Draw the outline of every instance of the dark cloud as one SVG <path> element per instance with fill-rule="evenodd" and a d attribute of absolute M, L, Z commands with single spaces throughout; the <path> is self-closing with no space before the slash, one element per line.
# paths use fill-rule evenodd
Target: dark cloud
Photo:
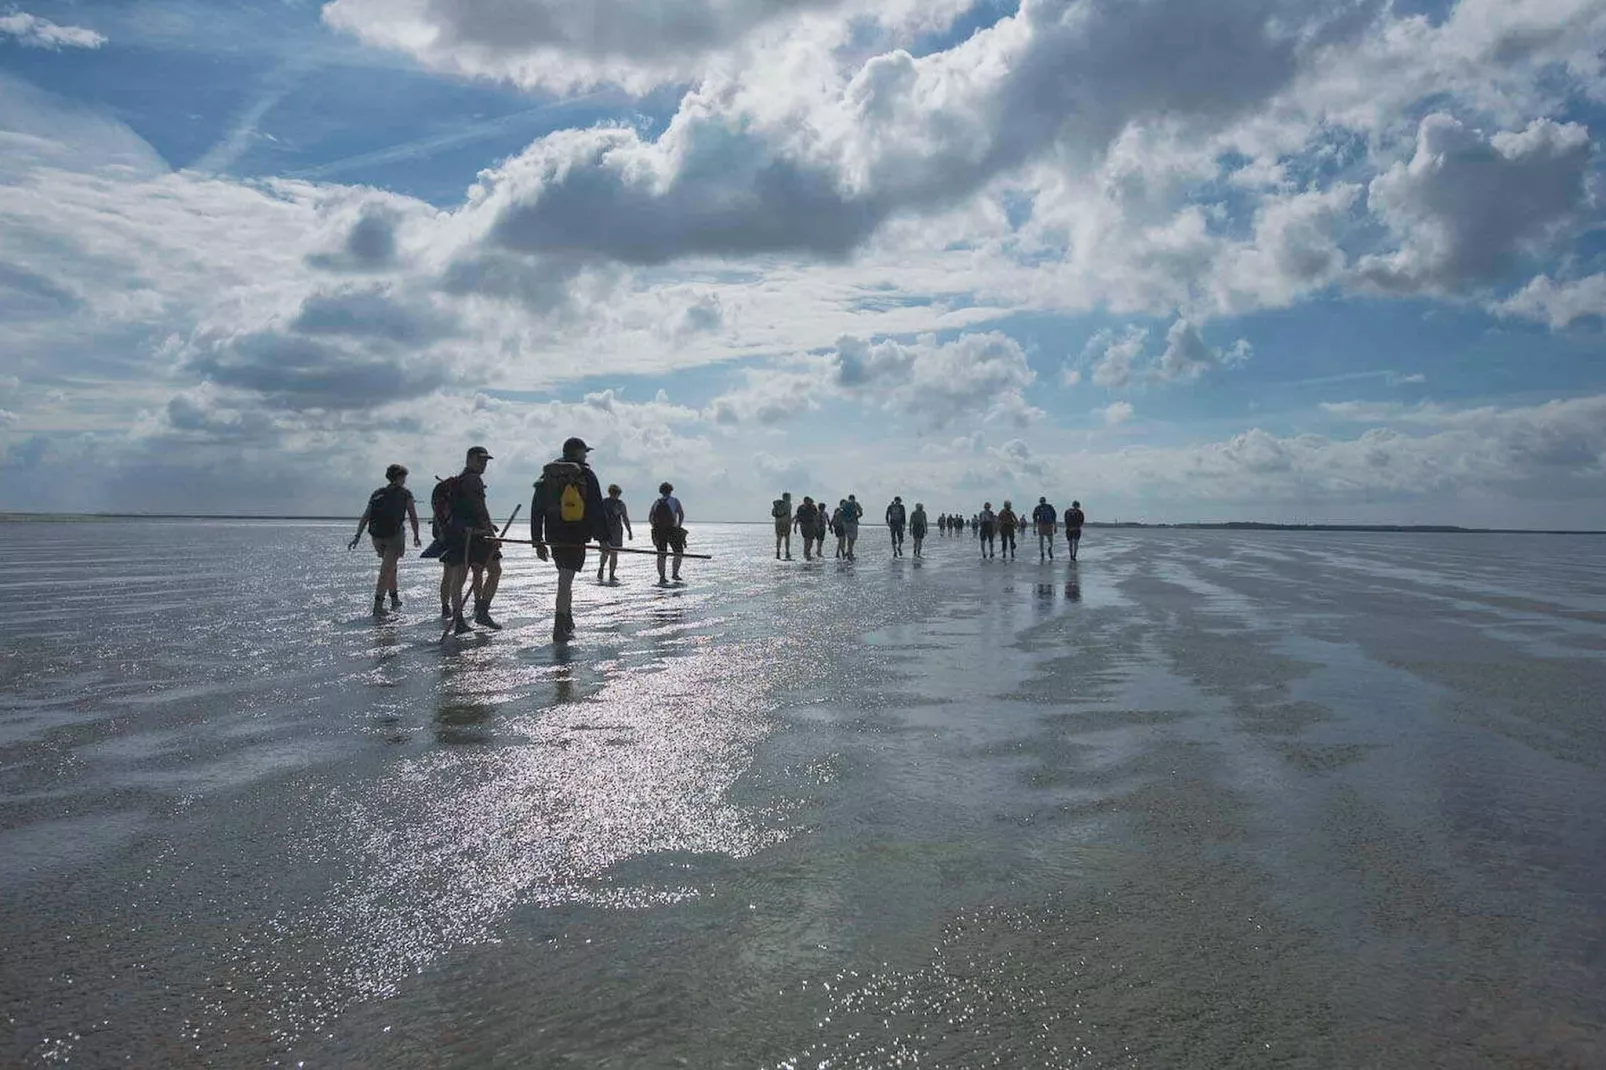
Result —
<path fill-rule="evenodd" d="M 360 209 L 357 218 L 345 228 L 333 250 L 309 255 L 306 260 L 310 265 L 330 271 L 351 272 L 375 272 L 390 269 L 398 265 L 397 232 L 401 222 L 401 214 L 390 207 L 380 204 L 367 204 Z"/>
<path fill-rule="evenodd" d="M 268 407 L 291 409 L 362 409 L 426 395 L 450 381 L 443 364 L 428 357 L 350 349 L 332 342 L 269 329 L 204 344 L 189 362 L 190 370 L 219 386 L 253 393 Z"/>
<path fill-rule="evenodd" d="M 380 339 L 400 345 L 421 346 L 455 334 L 457 321 L 417 302 L 404 306 L 379 291 L 352 291 L 335 294 L 316 294 L 305 299 L 298 314 L 289 326 L 291 330 L 309 335 L 336 335 Z"/>

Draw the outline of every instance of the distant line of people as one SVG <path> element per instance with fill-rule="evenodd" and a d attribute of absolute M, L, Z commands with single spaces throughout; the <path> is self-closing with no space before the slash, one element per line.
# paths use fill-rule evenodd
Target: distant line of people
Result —
<path fill-rule="evenodd" d="M 554 642 L 573 637 L 572 591 L 574 578 L 586 567 L 587 543 L 595 541 L 599 549 L 598 582 L 617 582 L 617 558 L 626 537 L 635 538 L 620 486 L 609 485 L 606 498 L 587 458 L 592 449 L 577 436 L 564 442 L 560 456 L 546 465 L 534 486 L 529 515 L 529 541 L 542 561 L 552 560 L 558 574 L 553 633 Z M 469 448 L 461 473 L 438 481 L 431 496 L 433 542 L 420 556 L 438 557 L 444 567 L 440 586 L 441 618 L 450 621 L 448 631 L 461 635 L 473 631 L 472 624 L 492 631 L 502 629 L 489 612 L 500 581 L 503 537 L 487 510 L 484 474 L 493 457 L 483 445 Z M 366 529 L 381 563 L 372 607 L 375 616 L 400 607 L 396 573 L 405 550 L 404 523 L 411 524 L 414 547 L 421 545 L 415 497 L 406 486 L 407 467 L 395 463 L 386 469 L 386 485 L 372 492 L 348 549 L 355 549 Z M 678 582 L 686 545 L 685 512 L 670 483 L 663 482 L 647 516 L 661 585 Z M 470 619 L 464 613 L 468 592 L 473 594 L 474 608 Z"/>
<path fill-rule="evenodd" d="M 792 560 L 791 541 L 793 533 L 802 538 L 804 560 L 824 557 L 824 541 L 829 533 L 836 536 L 836 558 L 852 561 L 864 510 L 853 493 L 840 500 L 834 510 L 806 495 L 794 509 L 791 492 L 785 492 L 772 502 L 771 514 L 775 527 L 775 559 Z M 993 559 L 1001 548 L 1006 560 L 1016 559 L 1018 533 L 1028 523 L 1014 511 L 1011 501 L 1005 501 L 1001 510 L 994 512 L 990 501 L 967 520 L 958 514 L 940 514 L 934 524 L 941 535 L 960 534 L 969 526 L 980 542 L 982 558 Z M 1044 495 L 1031 513 L 1030 523 L 1038 538 L 1040 561 L 1053 560 L 1055 541 L 1062 522 L 1065 529 L 1070 560 L 1076 560 L 1086 517 L 1078 500 L 1061 516 Z M 915 557 L 923 557 L 923 545 L 931 523 L 922 503 L 916 503 L 912 512 L 907 511 L 901 496 L 894 496 L 884 515 L 894 557 L 904 556 L 906 530 Z"/>

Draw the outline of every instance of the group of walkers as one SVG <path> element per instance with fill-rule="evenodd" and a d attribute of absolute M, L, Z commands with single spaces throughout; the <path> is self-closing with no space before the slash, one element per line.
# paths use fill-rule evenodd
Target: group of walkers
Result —
<path fill-rule="evenodd" d="M 834 510 L 806 495 L 794 510 L 790 491 L 771 503 L 775 529 L 775 559 L 791 561 L 791 538 L 794 531 L 802 537 L 804 559 L 824 558 L 824 541 L 828 534 L 835 534 L 837 559 L 853 560 L 864 510 L 852 493 L 839 501 Z M 990 501 L 968 520 L 957 514 L 941 514 L 934 524 L 941 535 L 961 534 L 968 526 L 978 539 L 983 559 L 994 559 L 1002 549 L 1005 560 L 1016 559 L 1018 533 L 1028 522 L 1013 510 L 1011 501 L 1005 501 L 1001 510 L 994 512 Z M 1086 517 L 1078 500 L 1062 516 L 1044 496 L 1033 510 L 1029 521 L 1038 537 L 1040 561 L 1054 560 L 1054 546 L 1061 523 L 1065 530 L 1070 560 L 1076 560 Z M 900 495 L 894 497 L 884 513 L 894 558 L 904 556 L 905 531 L 912 540 L 913 556 L 921 557 L 929 522 L 923 503 L 916 503 L 912 512 L 907 511 Z"/>
<path fill-rule="evenodd" d="M 864 512 L 863 507 L 852 493 L 840 500 L 835 508 L 828 508 L 824 500 L 817 502 L 810 496 L 804 496 L 801 504 L 793 508 L 791 492 L 786 492 L 771 504 L 775 528 L 775 557 L 779 560 L 792 560 L 791 539 L 794 531 L 802 538 L 804 559 L 824 558 L 824 545 L 827 535 L 835 535 L 835 558 L 855 561 L 855 549 Z M 905 529 L 913 542 L 914 557 L 922 556 L 923 543 L 928 531 L 928 518 L 923 505 L 917 502 L 912 513 L 907 511 L 900 496 L 895 496 L 885 511 L 885 521 L 891 533 L 893 556 L 904 556 Z"/>
<path fill-rule="evenodd" d="M 535 485 L 530 507 L 529 543 L 542 561 L 552 560 L 558 572 L 553 638 L 561 642 L 573 637 L 572 589 L 575 577 L 586 567 L 587 543 L 595 541 L 599 549 L 598 582 L 617 582 L 617 556 L 627 536 L 633 542 L 634 534 L 620 486 L 610 484 L 605 497 L 599 480 L 587 461 L 591 448 L 578 437 L 566 440 L 559 457 L 545 466 Z M 469 448 L 462 472 L 437 482 L 431 496 L 433 542 L 420 556 L 438 557 L 443 567 L 440 589 L 441 617 L 449 622 L 446 634 L 467 634 L 477 627 L 501 630 L 489 611 L 501 579 L 501 547 L 506 541 L 506 527 L 498 531 L 487 507 L 484 474 L 493 457 L 483 445 Z M 414 547 L 420 546 L 420 526 L 414 494 L 406 487 L 407 467 L 395 463 L 385 470 L 387 484 L 372 493 L 348 548 L 355 549 L 366 529 L 381 563 L 372 605 L 376 618 L 399 607 L 398 564 L 405 551 L 405 525 L 410 525 Z M 686 545 L 685 512 L 670 483 L 663 482 L 647 517 L 655 552 L 660 585 L 678 582 Z M 471 618 L 464 615 L 469 593 L 475 602 Z"/>
<path fill-rule="evenodd" d="M 589 542 L 599 548 L 598 583 L 617 583 L 618 555 L 626 539 L 635 540 L 631 520 L 619 485 L 609 485 L 605 494 L 588 461 L 590 447 L 580 438 L 569 438 L 535 483 L 529 514 L 529 543 L 542 561 L 551 560 L 558 572 L 553 639 L 562 642 L 575 635 L 572 594 L 575 577 L 586 568 Z M 487 508 L 484 475 L 493 457 L 484 446 L 469 448 L 461 473 L 438 481 L 431 494 L 432 543 L 420 556 L 439 559 L 443 567 L 440 589 L 441 617 L 448 622 L 446 634 L 467 634 L 475 626 L 500 631 L 490 609 L 500 583 L 502 549 L 509 524 L 498 530 Z M 355 549 L 366 530 L 381 561 L 372 606 L 377 618 L 400 609 L 397 575 L 409 525 L 414 547 L 421 545 L 419 516 L 405 465 L 393 464 L 386 469 L 386 485 L 372 492 L 348 548 Z M 792 534 L 802 536 L 804 560 L 823 559 L 826 536 L 835 535 L 835 557 L 853 562 L 865 509 L 851 493 L 832 507 L 807 495 L 794 507 L 790 491 L 772 502 L 776 559 L 791 560 Z M 941 514 L 933 526 L 943 535 L 960 534 L 968 527 L 977 535 L 983 559 L 1015 559 L 1017 533 L 1026 523 L 1007 500 L 995 514 L 990 501 L 968 520 L 956 514 Z M 661 585 L 678 582 L 686 545 L 685 512 L 670 483 L 663 482 L 647 516 Z M 1063 522 L 1071 560 L 1076 560 L 1085 516 L 1078 501 L 1061 516 L 1042 496 L 1029 519 L 1038 536 L 1040 560 L 1053 560 L 1057 531 Z M 907 510 L 900 495 L 883 512 L 894 558 L 904 556 L 906 534 L 918 559 L 931 525 L 922 502 Z M 474 600 L 472 614 L 464 614 L 470 594 Z"/>
<path fill-rule="evenodd" d="M 1011 501 L 1006 500 L 1000 510 L 994 513 L 991 502 L 985 502 L 982 510 L 967 521 L 958 515 L 944 515 L 939 522 L 941 530 L 962 533 L 968 524 L 978 540 L 983 559 L 994 559 L 1000 550 L 1006 560 L 1015 560 L 1017 552 L 1017 534 L 1027 523 L 1014 511 Z M 1080 542 L 1086 518 L 1079 501 L 1073 501 L 1061 519 L 1055 506 L 1048 503 L 1046 497 L 1040 497 L 1038 505 L 1032 511 L 1030 523 L 1038 538 L 1040 561 L 1054 560 L 1054 544 L 1062 522 L 1065 531 L 1069 560 L 1077 560 Z"/>

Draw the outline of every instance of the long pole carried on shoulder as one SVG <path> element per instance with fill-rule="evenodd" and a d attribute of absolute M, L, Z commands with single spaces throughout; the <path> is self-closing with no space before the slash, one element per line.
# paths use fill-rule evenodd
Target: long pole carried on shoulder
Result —
<path fill-rule="evenodd" d="M 610 552 L 631 553 L 645 555 L 657 556 L 661 551 L 626 547 L 598 547 L 587 544 L 556 544 L 546 543 L 548 549 L 576 550 L 595 549 L 604 549 Z M 530 540 L 483 536 L 491 541 L 505 544 L 534 545 Z M 701 560 L 714 560 L 711 555 L 682 552 L 679 557 Z M 668 555 L 673 555 L 673 551 L 662 551 Z"/>

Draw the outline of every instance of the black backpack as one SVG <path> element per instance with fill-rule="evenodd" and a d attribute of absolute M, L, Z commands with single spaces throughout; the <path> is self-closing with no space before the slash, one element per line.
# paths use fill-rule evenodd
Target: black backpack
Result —
<path fill-rule="evenodd" d="M 586 498 L 587 484 L 585 467 L 575 461 L 559 460 L 544 465 L 540 486 L 547 522 L 551 524 L 579 524 L 586 520 Z"/>
<path fill-rule="evenodd" d="M 458 476 L 453 476 L 443 479 L 438 478 L 431 495 L 432 527 L 432 538 L 445 539 L 457 526 L 454 516 L 455 507 L 458 490 Z"/>
<path fill-rule="evenodd" d="M 368 530 L 374 537 L 390 538 L 402 532 L 410 496 L 404 487 L 388 485 L 375 491 L 371 496 L 368 505 L 369 519 Z"/>

